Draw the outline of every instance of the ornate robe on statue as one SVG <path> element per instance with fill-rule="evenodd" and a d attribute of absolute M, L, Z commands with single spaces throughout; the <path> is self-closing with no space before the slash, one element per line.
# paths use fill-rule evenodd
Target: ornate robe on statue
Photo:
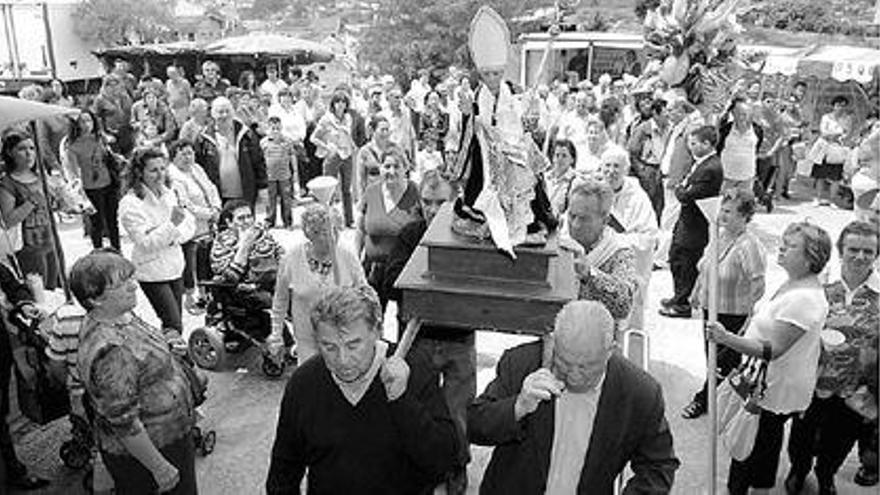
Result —
<path fill-rule="evenodd" d="M 459 156 L 454 166 L 454 174 L 461 180 L 466 180 L 462 197 L 457 201 L 455 210 L 459 217 L 485 223 L 496 246 L 514 258 L 513 247 L 524 242 L 528 233 L 540 229 L 533 223 L 540 222 L 550 231 L 556 226 L 543 185 L 536 174 L 547 166 L 547 161 L 522 126 L 522 113 L 519 102 L 513 94 L 508 83 L 502 82 L 497 98 L 483 84 L 478 91 L 471 116 L 465 118 Z"/>

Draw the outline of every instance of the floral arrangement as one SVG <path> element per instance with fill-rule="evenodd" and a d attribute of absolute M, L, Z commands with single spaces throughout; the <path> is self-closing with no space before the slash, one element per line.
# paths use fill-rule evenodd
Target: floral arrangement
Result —
<path fill-rule="evenodd" d="M 646 68 L 644 77 L 661 81 L 672 88 L 681 88 L 692 103 L 706 105 L 710 107 L 723 106 L 730 93 L 730 84 L 734 81 L 742 66 L 737 53 L 737 40 L 742 30 L 736 19 L 744 0 L 660 0 L 651 3 L 645 11 L 644 32 L 646 51 L 651 61 Z"/>

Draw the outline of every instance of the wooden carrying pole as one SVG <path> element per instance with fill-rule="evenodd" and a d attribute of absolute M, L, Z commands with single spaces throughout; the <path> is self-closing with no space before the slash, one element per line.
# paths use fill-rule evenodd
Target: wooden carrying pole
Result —
<path fill-rule="evenodd" d="M 707 386 L 707 399 L 709 422 L 709 435 L 710 451 L 708 473 L 709 490 L 707 494 L 712 495 L 716 494 L 717 464 L 717 415 L 716 392 L 717 358 L 717 344 L 710 340 L 707 344 L 707 370 L 706 374 Z M 718 274 L 719 252 L 718 246 L 719 238 L 717 215 L 709 215 L 709 226 L 710 224 L 708 291 L 708 322 L 713 323 L 718 321 Z"/>

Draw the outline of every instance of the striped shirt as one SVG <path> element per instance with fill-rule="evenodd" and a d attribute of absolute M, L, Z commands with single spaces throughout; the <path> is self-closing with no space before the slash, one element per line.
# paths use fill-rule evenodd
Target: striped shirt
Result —
<path fill-rule="evenodd" d="M 723 239 L 719 247 L 718 280 L 718 314 L 746 315 L 751 314 L 755 303 L 763 296 L 765 289 L 766 254 L 761 242 L 753 232 L 746 230 L 731 243 Z M 698 265 L 699 275 L 694 295 L 698 306 L 708 310 L 708 277 L 709 263 L 708 258 L 712 251 L 709 245 Z"/>
<path fill-rule="evenodd" d="M 294 145 L 292 140 L 285 136 L 281 135 L 276 138 L 269 136 L 262 138 L 260 145 L 265 159 L 267 179 L 271 181 L 286 181 L 291 179 L 293 170 L 296 165 L 296 161 Z"/>

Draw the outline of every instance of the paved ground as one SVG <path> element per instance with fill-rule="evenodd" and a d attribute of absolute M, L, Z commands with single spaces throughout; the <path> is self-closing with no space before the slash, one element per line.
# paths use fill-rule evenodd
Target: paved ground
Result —
<path fill-rule="evenodd" d="M 216 429 L 218 438 L 215 453 L 197 461 L 200 492 L 211 495 L 217 494 L 244 495 L 262 493 L 279 403 L 285 380 L 270 380 L 261 375 L 256 354 L 249 352 L 235 358 L 223 372 L 212 373 L 208 400 L 204 406 L 205 419 L 202 427 Z M 655 315 L 661 299 L 671 293 L 671 278 L 668 271 L 656 271 L 652 278 L 647 306 L 646 328 L 651 338 L 651 373 L 663 384 L 669 419 L 682 466 L 677 474 L 674 494 L 689 494 L 707 493 L 708 439 L 708 423 L 706 419 L 685 422 L 678 414 L 704 378 L 704 362 L 699 321 L 666 319 Z M 41 492 L 47 494 L 72 494 L 83 493 L 80 487 L 81 472 L 72 471 L 62 466 L 57 455 L 59 444 L 69 437 L 67 421 L 61 420 L 44 427 L 36 427 L 17 417 L 12 422 L 19 438 L 21 457 L 34 471 L 55 481 L 52 489 Z M 787 202 L 770 214 L 759 214 L 753 224 L 768 247 L 768 288 L 782 282 L 783 273 L 775 264 L 775 250 L 779 235 L 787 224 L 797 219 L 809 218 L 829 229 L 833 239 L 851 217 L 851 212 L 813 206 L 808 203 Z M 525 337 L 479 332 L 477 338 L 478 362 L 478 388 L 482 389 L 494 374 L 494 365 L 504 349 L 523 341 Z M 62 226 L 63 242 L 69 261 L 88 251 L 89 247 L 77 224 Z M 840 494 L 870 494 L 878 491 L 859 488 L 850 481 L 859 464 L 852 454 L 837 477 Z M 471 487 L 476 487 L 489 456 L 489 449 L 475 449 L 470 471 Z M 719 448 L 719 489 L 723 487 L 728 462 Z M 156 318 L 142 296 L 138 311 L 147 318 Z M 201 323 L 188 315 L 184 320 L 189 330 Z M 278 238 L 288 244 L 295 233 L 281 232 Z M 783 454 L 783 465 L 779 470 L 780 483 L 787 470 Z M 388 325 L 386 335 L 393 339 L 397 331 Z M 780 488 L 772 493 L 784 493 Z M 815 491 L 815 480 L 810 487 Z"/>

